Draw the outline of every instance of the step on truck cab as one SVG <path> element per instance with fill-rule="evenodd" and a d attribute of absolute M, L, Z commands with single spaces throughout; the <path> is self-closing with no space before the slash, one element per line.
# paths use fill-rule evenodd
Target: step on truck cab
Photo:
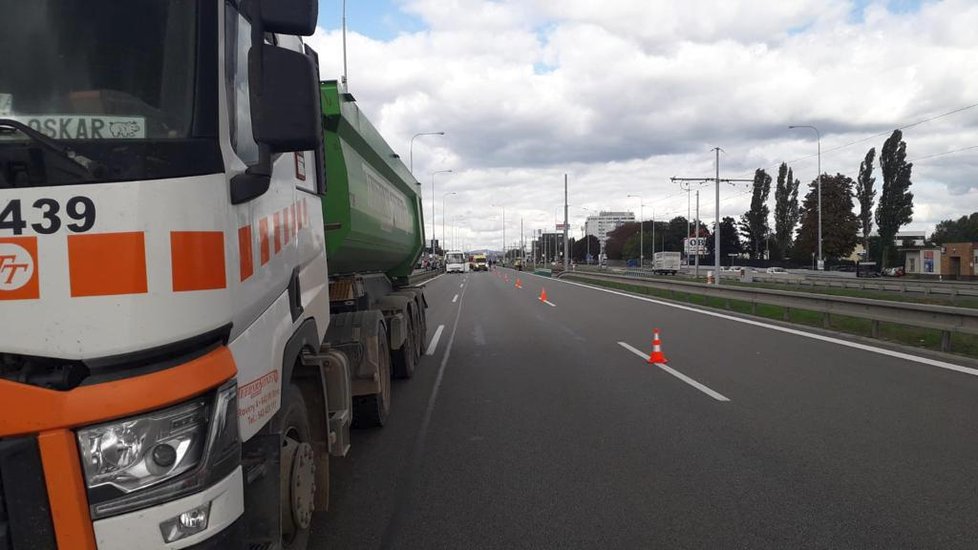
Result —
<path fill-rule="evenodd" d="M 400 280 L 357 277 L 355 264 L 340 284 L 381 289 L 339 302 L 328 268 L 325 122 L 316 55 L 301 39 L 315 32 L 317 0 L 179 0 L 152 2 L 41 0 L 4 2 L 0 33 L 0 320 L 0 540 L 2 550 L 48 549 L 305 548 L 313 512 L 328 506 L 328 456 L 347 452 L 351 424 L 381 425 L 389 409 L 389 373 L 399 354 L 415 356 L 424 322 L 423 294 Z M 379 169 L 377 192 L 389 195 L 388 172 Z M 407 212 L 421 206 L 417 197 L 404 197 Z M 398 262 L 414 263 L 411 251 L 398 250 Z M 382 204 L 368 216 L 387 220 Z M 387 266 L 365 266 L 376 275 Z"/>

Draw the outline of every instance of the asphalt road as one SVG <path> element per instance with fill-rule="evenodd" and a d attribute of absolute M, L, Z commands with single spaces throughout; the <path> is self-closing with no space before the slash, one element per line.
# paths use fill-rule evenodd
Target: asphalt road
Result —
<path fill-rule="evenodd" d="M 441 277 L 427 284 L 429 339 L 443 326 L 438 342 L 423 360 L 414 379 L 395 383 L 392 417 L 384 429 L 355 432 L 349 457 L 332 460 L 332 510 L 314 520 L 311 548 L 975 548 L 978 543 L 978 370 L 959 371 L 691 310 L 506 270 Z M 655 327 L 660 328 L 670 371 L 647 362 L 620 342 L 648 354 Z M 544 286 L 551 306 L 537 299 Z M 518 274 L 524 288 L 513 287 Z"/>

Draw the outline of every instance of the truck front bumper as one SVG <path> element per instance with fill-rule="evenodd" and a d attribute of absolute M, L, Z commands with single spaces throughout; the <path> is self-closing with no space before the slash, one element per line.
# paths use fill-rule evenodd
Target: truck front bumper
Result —
<path fill-rule="evenodd" d="M 98 550 L 172 550 L 188 548 L 242 548 L 243 540 L 227 540 L 221 533 L 243 515 L 244 507 L 242 471 L 240 465 L 233 473 L 211 487 L 193 495 L 150 508 L 99 520 L 93 523 Z M 210 512 L 207 528 L 201 532 L 168 544 L 163 539 L 159 525 L 201 505 L 210 503 Z M 215 546 L 212 537 L 223 542 L 226 546 Z M 233 535 L 238 530 L 232 529 L 227 535 Z"/>

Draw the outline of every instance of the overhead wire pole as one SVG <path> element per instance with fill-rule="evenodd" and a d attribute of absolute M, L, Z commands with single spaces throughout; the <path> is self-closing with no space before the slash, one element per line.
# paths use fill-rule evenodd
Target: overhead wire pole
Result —
<path fill-rule="evenodd" d="M 347 28 L 346 5 L 346 0 L 343 0 L 342 7 L 342 39 L 343 61 L 343 68 L 342 83 L 344 87 L 347 87 L 348 80 L 347 61 Z"/>
<path fill-rule="evenodd" d="M 446 200 L 447 196 L 453 195 L 457 195 L 457 192 L 448 192 L 443 194 L 443 207 L 442 211 L 443 215 L 443 238 L 447 238 L 447 234 L 445 230 L 446 212 Z M 432 254 L 436 254 L 433 247 Z M 443 253 L 446 247 L 442 246 Z M 434 244 L 432 240 L 432 246 L 434 247 Z"/>
<path fill-rule="evenodd" d="M 680 187 L 684 189 L 687 193 L 687 242 L 686 240 L 687 248 L 689 245 L 689 239 L 691 238 L 692 226 L 692 222 L 690 204 L 691 186 L 691 182 L 680 182 Z M 686 257 L 686 266 L 689 267 L 689 255 L 687 252 Z"/>
<path fill-rule="evenodd" d="M 699 248 L 699 229 L 700 225 L 699 212 L 699 189 L 697 189 L 696 194 L 696 239 L 696 244 L 695 251 L 696 249 L 695 268 L 694 277 L 698 280 L 700 251 Z"/>
<path fill-rule="evenodd" d="M 716 168 L 715 177 L 685 178 L 674 177 L 669 179 L 674 182 L 696 182 L 714 180 L 716 187 L 715 222 L 714 239 L 714 285 L 720 286 L 720 277 L 719 273 L 720 265 L 720 228 L 721 224 L 720 213 L 720 182 L 730 183 L 741 182 L 753 182 L 753 179 L 721 179 L 719 168 L 719 154 L 723 151 L 719 146 L 713 149 L 716 154 Z M 697 229 L 697 239 L 698 237 L 698 227 Z"/>
<path fill-rule="evenodd" d="M 567 272 L 569 268 L 569 251 L 568 228 L 568 177 L 566 173 L 564 176 L 564 210 L 563 233 L 564 262 L 563 263 L 564 271 Z"/>
<path fill-rule="evenodd" d="M 446 170 L 441 170 L 433 172 L 431 175 L 432 203 L 432 235 L 431 244 L 432 254 L 436 253 L 435 252 L 435 219 L 436 199 L 434 182 L 435 184 L 435 175 L 441 173 L 452 173 L 454 170 L 448 169 Z"/>
<path fill-rule="evenodd" d="M 503 246 L 502 250 L 503 258 L 503 262 L 505 262 L 507 257 L 507 247 L 505 235 L 505 206 L 503 205 L 491 204 L 490 206 L 494 207 L 498 207 L 502 208 L 502 242 Z"/>
<path fill-rule="evenodd" d="M 639 195 L 630 194 L 626 197 L 633 198 L 640 198 L 640 218 L 639 222 L 640 250 L 639 249 L 640 255 L 639 269 L 644 269 L 644 205 L 645 207 L 644 198 Z M 653 226 L 654 228 L 654 221 Z"/>

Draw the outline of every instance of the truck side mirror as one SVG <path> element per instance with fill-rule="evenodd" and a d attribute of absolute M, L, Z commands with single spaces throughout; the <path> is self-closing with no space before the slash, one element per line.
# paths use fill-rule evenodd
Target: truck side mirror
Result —
<path fill-rule="evenodd" d="M 258 105 L 257 116 L 253 117 L 253 133 L 257 142 L 268 146 L 272 153 L 297 151 L 316 150 L 321 143 L 320 116 L 317 70 L 309 56 L 283 48 L 262 44 L 260 51 L 252 47 L 251 55 L 260 54 L 262 58 L 260 101 Z"/>
<path fill-rule="evenodd" d="M 273 154 L 293 151 L 320 150 L 322 141 L 318 78 L 315 56 L 265 44 L 265 33 L 311 36 L 315 30 L 318 14 L 318 0 L 254 0 L 245 5 L 252 20 L 251 31 L 252 44 L 248 57 L 253 137 L 259 145 L 259 161 L 244 172 L 232 177 L 229 196 L 232 204 L 242 204 L 262 195 L 269 190 Z"/>
<path fill-rule="evenodd" d="M 318 15 L 318 0 L 262 0 L 261 14 L 265 32 L 281 34 L 304 36 L 310 36 L 315 32 Z"/>

